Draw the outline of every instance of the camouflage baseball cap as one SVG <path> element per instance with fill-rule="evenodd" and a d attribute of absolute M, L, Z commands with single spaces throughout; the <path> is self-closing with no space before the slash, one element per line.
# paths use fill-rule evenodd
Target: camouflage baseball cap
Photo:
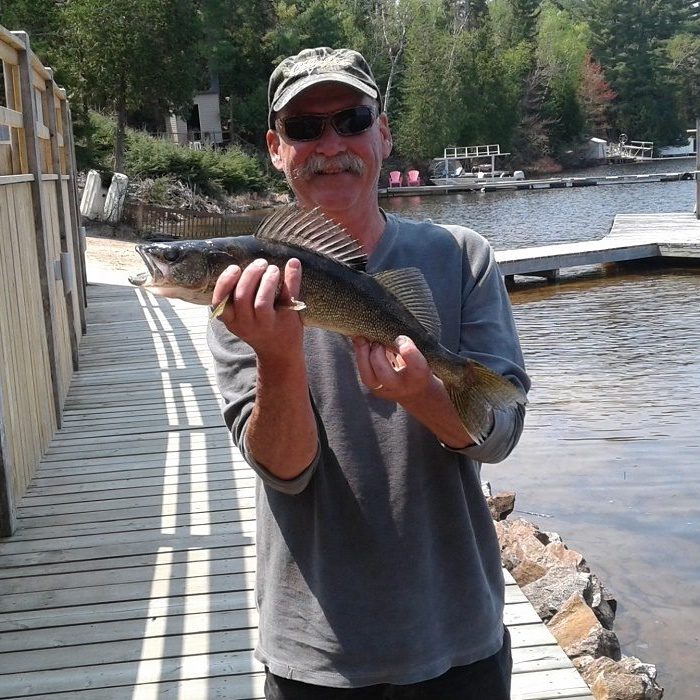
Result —
<path fill-rule="evenodd" d="M 271 75 L 268 88 L 269 128 L 274 129 L 274 115 L 290 102 L 295 97 L 308 88 L 319 83 L 330 82 L 345 84 L 377 100 L 381 106 L 381 95 L 370 67 L 362 55 L 355 51 L 347 48 L 333 49 L 325 47 L 302 50 L 299 54 L 284 59 L 275 69 Z"/>

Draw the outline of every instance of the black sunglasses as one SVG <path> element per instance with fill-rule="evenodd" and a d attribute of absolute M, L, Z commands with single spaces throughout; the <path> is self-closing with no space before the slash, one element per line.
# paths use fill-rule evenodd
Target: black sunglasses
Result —
<path fill-rule="evenodd" d="M 371 128 L 377 116 L 375 107 L 367 105 L 360 105 L 355 107 L 344 109 L 329 115 L 300 115 L 279 119 L 277 122 L 286 137 L 293 141 L 311 141 L 319 139 L 323 134 L 327 124 L 330 123 L 336 133 L 342 136 L 354 136 L 365 132 Z"/>

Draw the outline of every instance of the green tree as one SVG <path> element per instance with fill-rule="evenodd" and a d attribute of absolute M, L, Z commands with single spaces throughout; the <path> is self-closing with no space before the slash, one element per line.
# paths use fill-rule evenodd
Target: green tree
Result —
<path fill-rule="evenodd" d="M 46 65 L 54 65 L 57 54 L 57 48 L 60 42 L 61 30 L 61 17 L 57 3 L 53 0 L 0 0 L 0 25 L 11 31 L 24 31 L 29 35 L 32 49 Z"/>
<path fill-rule="evenodd" d="M 417 2 L 408 35 L 405 72 L 401 87 L 401 107 L 396 128 L 397 144 L 402 154 L 414 160 L 439 156 L 445 147 L 452 145 L 462 146 L 498 142 L 507 147 L 513 126 L 512 96 L 506 83 L 504 65 L 497 54 L 488 16 L 483 15 L 477 23 L 474 15 L 453 3 L 436 2 Z"/>
<path fill-rule="evenodd" d="M 669 70 L 665 45 L 675 32 L 689 17 L 689 3 L 684 0 L 590 0 L 587 4 L 591 34 L 591 46 L 594 58 L 601 64 L 618 98 L 612 109 L 616 128 L 627 133 L 634 139 L 670 143 L 677 138 L 681 130 L 676 107 L 677 90 Z"/>
<path fill-rule="evenodd" d="M 65 7 L 67 49 L 74 86 L 85 104 L 98 108 L 112 110 L 117 118 L 114 158 L 115 170 L 123 170 L 127 110 L 147 108 L 180 111 L 190 104 L 195 90 L 204 76 L 198 53 L 201 37 L 200 19 L 193 4 L 187 0 L 141 0 L 137 3 L 127 0 L 112 0 L 107 4 L 99 0 L 72 0 Z"/>
<path fill-rule="evenodd" d="M 503 48 L 513 47 L 524 41 L 534 45 L 537 31 L 537 23 L 540 12 L 541 0 L 493 0 L 490 6 L 490 11 L 497 43 Z"/>
<path fill-rule="evenodd" d="M 582 77 L 583 66 L 588 49 L 588 30 L 585 22 L 575 22 L 569 12 L 556 6 L 553 2 L 545 1 L 541 7 L 541 13 L 539 18 L 536 50 L 538 62 L 549 78 L 546 91 L 543 96 L 542 118 L 551 125 L 548 130 L 550 144 L 554 155 L 577 144 L 582 135 L 585 119 L 578 98 L 578 90 Z"/>
<path fill-rule="evenodd" d="M 272 67 L 272 58 L 262 39 L 274 24 L 276 19 L 272 2 L 265 0 L 200 0 L 203 31 L 202 55 L 211 73 L 217 76 L 223 101 L 222 113 L 229 122 L 232 138 L 255 143 L 260 148 L 264 147 L 264 128 L 266 113 L 266 82 Z"/>
<path fill-rule="evenodd" d="M 666 47 L 668 53 L 669 67 L 678 87 L 678 97 L 679 112 L 683 123 L 690 124 L 700 115 L 700 36 L 685 32 L 674 35 Z"/>
<path fill-rule="evenodd" d="M 448 69 L 448 57 L 451 49 L 444 5 L 438 0 L 427 0 L 423 2 L 415 2 L 412 9 L 413 19 L 407 30 L 407 40 L 405 54 L 405 68 L 400 90 L 401 96 L 401 107 L 395 120 L 394 131 L 397 149 L 405 156 L 409 155 L 416 159 L 428 159 L 442 153 L 442 149 L 455 138 L 456 71 Z"/>

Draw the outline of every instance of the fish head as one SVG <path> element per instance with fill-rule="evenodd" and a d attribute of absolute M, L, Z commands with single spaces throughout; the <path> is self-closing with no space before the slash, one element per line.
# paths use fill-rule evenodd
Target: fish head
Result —
<path fill-rule="evenodd" d="M 177 298 L 200 304 L 210 304 L 214 286 L 218 277 L 225 268 L 236 261 L 230 253 L 216 248 L 210 240 L 188 240 L 173 242 L 162 242 L 136 245 L 136 250 L 146 265 L 148 271 L 130 276 L 129 281 L 136 286 L 145 288 L 152 293 L 169 298 Z"/>

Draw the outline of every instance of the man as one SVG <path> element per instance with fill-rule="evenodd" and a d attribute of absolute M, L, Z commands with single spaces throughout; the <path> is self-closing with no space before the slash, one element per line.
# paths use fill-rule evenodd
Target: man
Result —
<path fill-rule="evenodd" d="M 297 313 L 273 305 L 278 285 L 286 299 L 298 295 L 302 270 L 297 259 L 281 270 L 260 260 L 244 269 L 232 266 L 219 277 L 212 303 L 231 298 L 222 317 L 210 324 L 209 339 L 225 404 L 224 417 L 242 454 L 257 474 L 257 600 L 261 619 L 256 657 L 265 665 L 267 698 L 386 698 L 506 700 L 509 696 L 511 658 L 508 635 L 502 623 L 504 589 L 498 543 L 480 485 L 479 463 L 502 461 L 519 441 L 525 410 L 495 411 L 489 437 L 476 446 L 464 429 L 441 381 L 434 376 L 410 337 L 399 337 L 393 352 L 358 337 L 351 342 L 337 334 L 303 326 Z M 377 186 L 381 165 L 392 149 L 391 133 L 373 74 L 361 55 L 346 49 L 316 48 L 283 60 L 270 77 L 268 146 L 273 165 L 284 173 L 301 207 L 319 209 L 346 229 L 368 252 L 368 273 L 404 267 L 420 267 L 433 292 L 442 322 L 442 345 L 487 364 L 527 391 L 529 385 L 505 289 L 488 243 L 470 229 L 413 222 L 384 213 L 377 204 Z"/>

